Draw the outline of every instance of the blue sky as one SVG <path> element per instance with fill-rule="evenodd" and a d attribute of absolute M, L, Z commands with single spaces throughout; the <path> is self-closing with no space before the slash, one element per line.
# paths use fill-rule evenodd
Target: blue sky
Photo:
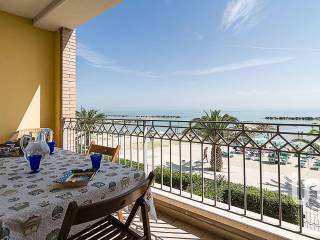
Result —
<path fill-rule="evenodd" d="M 258 110 L 265 109 L 320 109 L 320 33 L 319 29 L 320 17 L 320 1 L 316 0 L 301 1 L 297 0 L 171 0 L 123 0 L 125 1 L 77 29 L 78 46 L 77 55 L 78 106 L 97 108 L 104 111 L 151 110 L 204 110 L 209 108 Z"/>

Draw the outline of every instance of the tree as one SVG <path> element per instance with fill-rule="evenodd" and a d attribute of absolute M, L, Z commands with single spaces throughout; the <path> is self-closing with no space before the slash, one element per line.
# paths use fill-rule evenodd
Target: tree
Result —
<path fill-rule="evenodd" d="M 81 106 L 80 111 L 76 111 L 77 123 L 80 128 L 82 131 L 81 137 L 84 133 L 85 135 L 85 141 L 87 147 L 90 143 L 90 134 L 94 129 L 94 128 L 97 123 L 98 122 L 103 120 L 106 116 L 105 114 L 100 112 L 99 110 L 91 109 L 86 109 Z"/>
<path fill-rule="evenodd" d="M 220 138 L 222 137 L 226 138 L 232 134 L 228 131 L 224 130 L 233 122 L 238 122 L 238 119 L 236 117 L 226 114 L 222 114 L 220 110 L 213 110 L 215 111 L 210 110 L 209 112 L 205 112 L 205 115 L 200 118 L 193 120 L 197 123 L 192 127 L 193 131 L 203 139 L 206 140 L 210 139 L 212 142 L 211 154 L 211 158 L 210 163 L 212 170 L 215 170 L 216 165 L 216 171 L 220 172 L 223 167 L 222 152 L 221 147 L 218 143 Z"/>

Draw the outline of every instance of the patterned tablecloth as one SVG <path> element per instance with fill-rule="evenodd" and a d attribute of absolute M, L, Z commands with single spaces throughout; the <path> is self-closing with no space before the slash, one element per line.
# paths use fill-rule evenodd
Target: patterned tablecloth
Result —
<path fill-rule="evenodd" d="M 90 157 L 85 156 L 81 156 L 66 150 L 56 149 L 54 154 L 47 159 L 41 160 L 40 172 L 35 174 L 30 174 L 29 164 L 23 157 L 15 158 L 6 158 L 0 159 L 0 239 L 13 239 L 52 240 L 56 238 L 62 223 L 64 215 L 69 203 L 74 200 L 79 204 L 86 204 L 113 197 L 127 191 L 136 186 L 145 179 L 145 175 L 143 171 L 139 171 L 131 168 L 106 161 L 102 161 L 100 170 L 95 176 L 93 180 L 86 186 L 81 188 L 65 189 L 57 188 L 57 184 L 52 181 L 61 176 L 65 171 L 73 169 L 85 169 L 91 167 Z"/>

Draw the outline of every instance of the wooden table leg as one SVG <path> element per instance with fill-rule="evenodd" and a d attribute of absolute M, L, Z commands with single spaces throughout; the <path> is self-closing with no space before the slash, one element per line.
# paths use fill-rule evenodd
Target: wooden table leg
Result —
<path fill-rule="evenodd" d="M 123 220 L 123 211 L 121 210 L 120 209 L 117 213 L 119 221 L 122 222 L 123 222 L 124 218 Z"/>

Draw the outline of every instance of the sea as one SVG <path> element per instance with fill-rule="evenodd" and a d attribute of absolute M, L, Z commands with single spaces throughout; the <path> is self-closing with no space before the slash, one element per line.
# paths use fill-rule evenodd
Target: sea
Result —
<path fill-rule="evenodd" d="M 269 120 L 265 117 L 277 117 L 281 116 L 288 117 L 307 117 L 320 118 L 320 110 L 252 110 L 226 110 L 221 113 L 231 115 L 235 117 L 242 122 L 248 122 L 276 124 L 295 124 L 289 126 L 285 125 L 281 125 L 280 130 L 281 131 L 293 132 L 302 134 L 303 133 L 309 133 L 313 129 L 320 130 L 320 120 L 274 120 L 276 119 Z M 108 117 L 113 118 L 137 118 L 155 120 L 159 119 L 164 120 L 180 121 L 178 120 L 188 121 L 203 116 L 206 112 L 202 110 L 160 110 L 156 111 L 154 110 L 150 111 L 142 110 L 144 111 L 139 110 L 135 111 L 129 110 L 131 111 L 105 111 Z"/>
<path fill-rule="evenodd" d="M 320 109 L 318 110 L 262 110 L 228 110 L 222 111 L 223 114 L 226 113 L 235 117 L 240 121 L 251 122 L 289 123 L 302 124 L 320 124 L 320 120 L 267 120 L 266 117 L 277 117 L 281 116 L 290 117 L 314 117 L 312 118 L 320 117 Z M 129 111 L 105 111 L 106 114 L 111 117 L 122 117 L 133 118 L 138 117 L 156 119 L 185 120 L 191 120 L 195 118 L 199 118 L 205 114 L 205 110 L 153 110 L 149 111 L 145 110 L 131 110 Z"/>

